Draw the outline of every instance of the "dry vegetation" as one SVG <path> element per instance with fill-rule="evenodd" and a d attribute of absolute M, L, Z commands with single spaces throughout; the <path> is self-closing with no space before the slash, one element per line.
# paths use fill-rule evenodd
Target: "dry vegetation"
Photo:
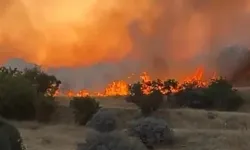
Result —
<path fill-rule="evenodd" d="M 160 148 L 158 149 L 189 150 L 248 150 L 250 145 L 249 141 L 250 139 L 250 133 L 247 128 L 250 124 L 250 114 L 245 110 L 250 110 L 250 88 L 241 88 L 240 90 L 241 94 L 247 102 L 242 108 L 240 112 L 215 112 L 217 111 L 210 112 L 203 110 L 181 109 L 165 110 L 161 110 L 154 115 L 156 115 L 168 120 L 170 124 L 174 129 L 177 139 L 177 144 L 170 148 Z M 84 140 L 85 131 L 84 127 L 80 127 L 73 124 L 74 120 L 70 110 L 67 106 L 68 102 L 67 98 L 59 98 L 61 105 L 53 122 L 49 125 L 44 125 L 33 122 L 13 122 L 13 124 L 17 126 L 24 138 L 24 141 L 27 146 L 28 150 L 75 150 L 76 143 Z M 133 108 L 134 106 L 123 101 L 122 98 L 105 98 L 99 101 L 103 107 L 116 111 L 120 121 L 118 127 L 123 128 L 126 121 L 137 115 L 137 110 Z"/>

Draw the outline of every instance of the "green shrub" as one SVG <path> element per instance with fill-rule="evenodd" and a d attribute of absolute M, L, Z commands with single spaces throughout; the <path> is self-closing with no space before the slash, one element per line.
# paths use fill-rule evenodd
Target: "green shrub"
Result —
<path fill-rule="evenodd" d="M 142 97 L 137 105 L 141 111 L 142 114 L 146 116 L 147 116 L 153 113 L 153 112 L 158 110 L 163 102 L 163 94 L 158 90 L 153 90 L 151 94 L 145 95 Z"/>
<path fill-rule="evenodd" d="M 20 133 L 17 129 L 17 128 L 8 123 L 6 120 L 0 117 L 0 149 L 3 150 L 25 150 L 25 145 L 24 147 L 23 142 Z"/>
<path fill-rule="evenodd" d="M 89 132 L 86 137 L 86 141 L 85 143 L 81 143 L 77 145 L 77 150 L 147 150 L 147 148 L 138 140 L 137 139 L 128 137 L 126 134 L 119 132 L 116 131 L 104 133 L 100 133 L 96 131 L 92 130 L 92 132 Z"/>
<path fill-rule="evenodd" d="M 55 76 L 51 75 L 48 74 L 43 71 L 42 70 L 39 66 L 34 66 L 34 67 L 30 69 L 26 68 L 23 73 L 23 76 L 27 79 L 31 81 L 32 85 L 34 85 L 36 87 L 37 91 L 37 93 L 41 93 L 47 96 L 54 96 L 54 95 L 59 88 L 61 81 L 56 78 Z"/>
<path fill-rule="evenodd" d="M 87 96 L 85 97 L 73 97 L 73 98 L 70 102 L 70 107 L 74 109 L 75 121 L 77 123 L 80 125 L 86 125 L 86 124 L 99 109 L 100 109 L 99 102 L 96 101 L 95 98 L 94 98 Z"/>
<path fill-rule="evenodd" d="M 57 103 L 54 99 L 53 97 L 48 97 L 44 96 L 41 94 L 40 96 L 39 94 L 38 100 L 36 104 L 36 119 L 39 123 L 40 122 L 46 123 L 50 121 L 52 116 L 56 110 L 58 104 Z"/>
<path fill-rule="evenodd" d="M 185 108 L 185 107 L 192 108 L 202 109 L 211 108 L 212 106 L 211 102 L 208 99 L 208 97 L 206 97 L 204 88 L 192 88 L 190 89 L 184 89 L 179 91 L 173 95 L 172 95 L 174 100 L 171 102 L 175 103 L 173 105 L 178 107 Z"/>
<path fill-rule="evenodd" d="M 205 89 L 205 95 L 212 105 L 212 108 L 217 110 L 228 111 L 233 111 L 238 109 L 244 103 L 243 99 L 226 79 L 220 78 L 219 79 L 213 80 L 211 82 L 208 87 L 208 88 Z"/>
<path fill-rule="evenodd" d="M 127 90 L 129 90 L 129 94 L 125 99 L 127 102 L 132 103 L 138 104 L 140 99 L 144 96 L 144 94 L 142 90 L 142 84 L 139 82 L 132 84 L 129 85 L 129 89 Z"/>
<path fill-rule="evenodd" d="M 35 89 L 31 84 L 29 80 L 20 75 L 16 76 L 7 75 L 2 72 L 0 72 L 0 76 L 3 78 L 0 78 L 0 113 L 3 117 L 11 119 L 24 120 L 34 119 L 36 110 L 35 109 L 35 103 L 37 94 Z"/>
<path fill-rule="evenodd" d="M 44 122 L 48 121 L 56 106 L 54 100 L 53 102 L 54 97 L 53 93 L 57 90 L 59 85 L 54 83 L 60 82 L 53 76 L 50 76 L 40 70 L 36 68 L 31 69 L 27 69 L 23 72 L 19 71 L 16 69 L 1 67 L 0 70 L 0 114 L 5 118 L 19 120 L 32 120 L 36 119 Z M 46 91 L 52 92 L 49 95 Z"/>

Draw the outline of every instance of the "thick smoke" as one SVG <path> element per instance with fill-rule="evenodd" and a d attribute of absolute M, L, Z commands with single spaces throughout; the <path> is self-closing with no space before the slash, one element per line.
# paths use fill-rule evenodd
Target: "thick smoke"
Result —
<path fill-rule="evenodd" d="M 4 0 L 1 10 L 0 40 L 4 54 L 1 60 L 2 61 L 12 57 L 18 57 L 28 61 L 50 67 L 58 67 L 67 66 L 72 67 L 95 64 L 99 62 L 112 61 L 116 61 L 122 59 L 132 48 L 132 42 L 129 36 L 129 32 L 128 25 L 135 20 L 140 20 L 143 24 L 151 21 L 154 16 L 152 10 L 154 3 L 150 0 L 134 2 L 134 0 L 123 0 L 119 1 L 113 0 L 102 1 L 98 0 L 89 0 L 85 1 L 79 0 L 56 0 L 52 1 L 48 0 L 42 1 L 34 0 Z M 149 12 L 152 17 L 148 17 Z"/>
<path fill-rule="evenodd" d="M 55 67 L 58 69 L 52 69 L 51 72 L 73 84 L 73 87 L 79 87 L 82 85 L 89 88 L 96 84 L 104 84 L 109 81 L 127 76 L 131 73 L 143 71 L 147 71 L 155 76 L 160 77 L 167 76 L 181 78 L 194 71 L 195 68 L 201 65 L 205 66 L 208 72 L 216 70 L 216 58 L 222 48 L 228 45 L 238 44 L 250 47 L 249 35 L 250 37 L 250 0 L 244 0 L 140 0 L 108 0 L 104 1 L 98 0 L 45 0 L 41 1 L 35 0 L 1 0 L 0 5 L 0 60 L 2 64 L 11 58 L 20 58 L 28 62 L 40 64 L 47 67 Z"/>

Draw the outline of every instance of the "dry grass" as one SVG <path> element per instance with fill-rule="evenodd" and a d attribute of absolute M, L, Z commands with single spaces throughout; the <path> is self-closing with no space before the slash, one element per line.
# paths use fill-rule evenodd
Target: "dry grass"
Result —
<path fill-rule="evenodd" d="M 241 112 L 215 112 L 217 111 L 210 112 L 203 110 L 182 109 L 162 110 L 156 113 L 155 115 L 166 119 L 175 130 L 176 138 L 176 144 L 170 148 L 158 148 L 158 150 L 165 150 L 169 149 L 174 150 L 242 150 L 248 150 L 250 146 L 249 139 L 250 141 L 250 133 L 247 128 L 250 124 L 250 114 L 248 114 L 250 106 L 250 88 L 241 88 L 240 92 L 246 101 L 246 105 L 241 110 Z M 27 146 L 28 150 L 75 150 L 75 147 L 78 142 L 84 141 L 85 131 L 87 130 L 83 127 L 80 127 L 73 124 L 73 117 L 70 110 L 67 106 L 69 101 L 67 98 L 60 98 L 60 104 L 62 105 L 59 110 L 57 118 L 51 125 L 44 125 L 33 122 L 13 122 L 14 125 L 17 126 L 24 138 L 24 141 Z M 134 106 L 125 102 L 123 98 L 112 98 L 111 97 L 100 100 L 101 105 L 106 108 L 116 112 L 119 119 L 119 128 L 125 128 L 127 122 L 138 115 L 138 113 Z"/>
<path fill-rule="evenodd" d="M 61 125 L 49 125 L 51 126 L 36 125 L 31 127 L 29 123 L 25 125 L 20 125 L 18 124 L 20 123 L 16 124 L 21 132 L 22 135 L 24 139 L 24 142 L 28 150 L 73 150 L 77 149 L 75 147 L 78 142 L 82 142 L 84 141 L 85 129 L 82 127 L 73 126 Z"/>
<path fill-rule="evenodd" d="M 249 141 L 250 139 L 250 132 L 246 131 L 236 130 L 205 130 L 175 129 L 176 139 L 176 143 L 173 147 L 169 148 L 160 148 L 158 149 L 165 150 L 169 149 L 174 150 L 202 150 L 200 149 L 207 150 L 248 150 L 250 145 Z M 85 129 L 76 126 L 58 125 L 53 125 L 49 126 L 40 126 L 39 128 L 35 129 L 28 127 L 18 127 L 21 132 L 28 149 L 33 150 L 75 150 L 76 143 L 84 141 Z"/>

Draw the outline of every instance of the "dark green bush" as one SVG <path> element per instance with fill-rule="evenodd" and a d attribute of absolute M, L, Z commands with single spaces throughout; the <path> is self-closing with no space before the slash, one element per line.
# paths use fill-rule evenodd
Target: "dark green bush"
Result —
<path fill-rule="evenodd" d="M 43 72 L 41 68 L 38 66 L 36 66 L 30 69 L 26 68 L 23 73 L 24 77 L 31 81 L 32 85 L 36 87 L 37 91 L 37 93 L 41 93 L 47 96 L 54 96 L 54 95 L 59 88 L 61 81 L 56 78 L 55 76 L 47 74 L 48 73 Z"/>
<path fill-rule="evenodd" d="M 86 125 L 86 124 L 92 117 L 101 107 L 99 106 L 99 102 L 96 101 L 95 98 L 89 97 L 91 96 L 87 96 L 85 97 L 73 97 L 73 98 L 70 102 L 70 107 L 74 109 L 75 121 L 77 123 L 80 125 Z"/>
<path fill-rule="evenodd" d="M 126 98 L 126 101 L 130 103 L 130 102 L 133 103 L 138 104 L 140 99 L 144 96 L 144 94 L 142 90 L 142 83 L 138 82 L 137 83 L 131 84 L 129 86 L 129 94 Z"/>
<path fill-rule="evenodd" d="M 242 98 L 227 80 L 222 78 L 218 78 L 220 79 L 215 79 L 211 80 L 211 81 L 207 87 L 200 87 L 196 84 L 194 83 L 183 85 L 187 88 L 183 88 L 178 92 L 174 94 L 175 102 L 179 107 L 185 107 L 201 109 L 209 109 L 225 111 L 230 111 L 237 110 L 244 102 Z"/>
<path fill-rule="evenodd" d="M 163 102 L 163 94 L 158 90 L 153 90 L 151 94 L 145 95 L 142 97 L 137 105 L 141 111 L 142 114 L 146 116 L 150 115 L 151 114 L 155 111 L 158 110 Z"/>
<path fill-rule="evenodd" d="M 219 79 L 213 80 L 211 82 L 209 86 L 205 90 L 205 94 L 206 98 L 210 101 L 210 104 L 212 104 L 212 108 L 217 110 L 228 111 L 233 111 L 238 109 L 244 103 L 243 99 L 226 79 L 220 78 Z"/>
<path fill-rule="evenodd" d="M 207 97 L 206 97 L 205 93 L 204 88 L 196 88 L 192 89 L 184 89 L 179 91 L 173 95 L 174 99 L 174 101 L 171 101 L 175 103 L 174 106 L 181 107 L 181 108 L 185 107 L 192 108 L 203 109 L 212 107 L 211 106 L 211 104 Z"/>
<path fill-rule="evenodd" d="M 36 119 L 39 123 L 40 122 L 46 123 L 50 121 L 52 116 L 56 110 L 58 105 L 56 101 L 55 101 L 53 97 L 43 96 L 45 95 L 40 94 L 38 98 L 38 100 L 36 104 Z"/>
<path fill-rule="evenodd" d="M 7 75 L 2 72 L 0 72 L 0 76 L 4 78 L 0 78 L 0 113 L 3 117 L 11 119 L 24 120 L 34 119 L 36 110 L 35 109 L 35 103 L 37 95 L 35 88 L 32 85 L 29 80 L 20 75 L 16 76 Z"/>
<path fill-rule="evenodd" d="M 22 138 L 19 131 L 18 132 L 17 128 L 8 123 L 6 120 L 0 117 L 0 149 L 3 150 L 25 150 L 25 146 L 23 144 Z"/>
<path fill-rule="evenodd" d="M 29 70 L 28 68 L 24 73 L 16 69 L 1 67 L 0 70 L 0 114 L 5 118 L 19 120 L 32 120 L 37 119 L 40 121 L 44 121 L 48 120 L 51 115 L 54 111 L 55 107 L 56 107 L 54 99 L 53 94 L 48 94 L 44 91 L 48 91 L 54 86 L 56 81 L 50 79 L 48 75 L 34 68 Z M 40 88 L 42 87 L 47 90 L 41 91 Z M 38 80 L 38 78 L 40 82 L 34 82 L 34 80 Z M 46 115 L 47 119 L 44 119 Z M 55 90 L 58 88 L 53 88 Z"/>

